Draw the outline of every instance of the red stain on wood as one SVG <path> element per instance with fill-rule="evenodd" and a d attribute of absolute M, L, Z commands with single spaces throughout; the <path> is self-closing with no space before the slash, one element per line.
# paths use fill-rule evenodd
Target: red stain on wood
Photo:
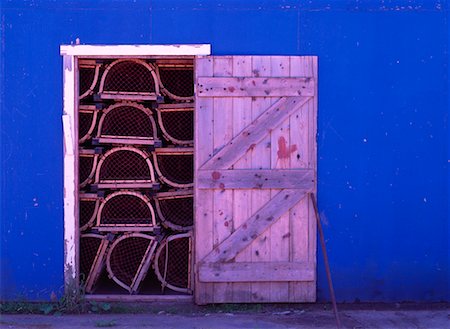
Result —
<path fill-rule="evenodd" d="M 220 175 L 221 176 L 219 172 L 215 171 L 212 173 L 212 178 L 213 180 L 217 180 L 220 179 Z"/>
<path fill-rule="evenodd" d="M 235 90 L 235 88 L 231 86 L 229 88 L 228 86 L 228 90 L 231 92 L 234 92 Z"/>
<path fill-rule="evenodd" d="M 291 153 L 295 152 L 297 150 L 297 146 L 296 144 L 288 146 L 286 140 L 282 135 L 278 140 L 278 150 L 277 155 L 279 159 L 284 159 L 289 158 Z"/>

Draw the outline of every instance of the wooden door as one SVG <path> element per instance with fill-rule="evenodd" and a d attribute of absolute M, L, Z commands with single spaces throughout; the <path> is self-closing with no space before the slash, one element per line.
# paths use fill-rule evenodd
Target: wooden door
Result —
<path fill-rule="evenodd" d="M 197 304 L 209 303 L 312 302 L 316 297 L 316 226 L 313 207 L 307 194 L 316 190 L 317 57 L 279 56 L 207 56 L 197 58 L 195 63 L 196 99 L 195 132 L 195 298 Z"/>

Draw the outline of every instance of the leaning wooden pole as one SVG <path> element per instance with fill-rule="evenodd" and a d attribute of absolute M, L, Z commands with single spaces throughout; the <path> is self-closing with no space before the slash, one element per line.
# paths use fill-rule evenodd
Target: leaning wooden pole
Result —
<path fill-rule="evenodd" d="M 311 200 L 313 205 L 317 223 L 320 239 L 321 247 L 323 255 L 325 266 L 327 277 L 329 288 L 332 304 L 337 326 L 339 328 L 341 328 L 341 324 L 338 312 L 336 300 L 335 296 L 334 291 L 328 259 L 325 242 L 324 235 L 322 227 L 318 210 L 316 198 L 314 194 L 310 193 Z"/>

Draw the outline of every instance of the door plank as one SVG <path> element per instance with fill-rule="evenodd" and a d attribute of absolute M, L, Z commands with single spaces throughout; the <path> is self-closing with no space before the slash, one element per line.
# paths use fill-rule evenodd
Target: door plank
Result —
<path fill-rule="evenodd" d="M 211 251 L 201 262 L 205 263 L 224 262 L 228 262 L 234 259 L 239 252 L 249 245 L 263 232 L 272 225 L 284 214 L 304 197 L 307 194 L 301 190 L 284 189 L 279 192 L 273 198 L 254 214 L 242 225 L 238 228 L 228 237 Z"/>
<path fill-rule="evenodd" d="M 238 135 L 218 151 L 214 155 L 211 159 L 204 164 L 200 169 L 214 169 L 218 168 L 227 169 L 249 150 L 250 150 L 268 134 L 291 115 L 301 108 L 309 99 L 309 97 L 290 97 L 286 98 L 282 98 L 277 102 L 271 106 Z"/>
<path fill-rule="evenodd" d="M 213 242 L 214 248 L 232 233 L 234 224 L 233 217 L 233 191 L 226 189 L 219 190 L 210 190 L 209 193 L 213 194 L 214 206 Z M 213 129 L 214 133 L 213 138 L 214 150 L 220 149 L 230 141 L 233 137 L 233 102 L 232 98 L 218 97 L 214 97 L 214 114 Z M 214 64 L 213 73 L 215 77 L 225 77 L 233 75 L 233 56 L 220 56 L 214 58 Z M 214 302 L 218 303 L 232 299 L 233 290 L 232 283 L 227 282 L 223 283 L 214 283 Z"/>
<path fill-rule="evenodd" d="M 222 170 L 199 170 L 197 174 L 197 188 L 202 189 L 266 189 L 271 188 L 278 189 L 283 188 L 296 189 L 300 189 L 311 192 L 314 187 L 314 171 L 307 169 L 297 169 L 291 170 L 287 169 L 265 170 L 246 169 Z"/>
<path fill-rule="evenodd" d="M 313 281 L 315 278 L 314 267 L 314 263 L 302 262 L 250 262 L 228 263 L 215 263 L 201 264 L 199 267 L 199 279 L 203 282 L 268 282 L 273 281 L 277 282 L 296 281 Z"/>
<path fill-rule="evenodd" d="M 204 258 L 213 249 L 213 223 L 214 219 L 213 212 L 213 194 L 207 190 L 194 189 L 194 200 L 201 200 L 201 202 L 196 202 L 194 221 L 195 237 L 204 237 L 201 239 L 194 238 L 194 244 L 195 262 Z M 202 127 L 202 129 L 195 129 L 195 138 L 194 149 L 195 155 L 194 159 L 195 163 L 195 168 L 199 168 L 201 164 L 208 160 L 213 155 L 213 98 L 203 98 L 201 99 L 196 99 L 196 108 L 194 112 L 196 127 Z M 213 297 L 214 288 L 213 284 L 197 284 L 193 287 L 195 296 L 196 303 L 201 304 L 210 303 Z M 196 58 L 196 75 L 200 74 L 205 75 L 212 75 L 213 71 L 213 60 L 209 57 Z M 196 180 L 196 174 L 193 179 Z"/>
<path fill-rule="evenodd" d="M 207 77 L 199 77 L 197 83 L 198 97 L 262 97 L 266 96 L 271 97 L 302 96 L 314 96 L 315 83 L 311 77 L 299 78 L 292 78 L 286 77 L 282 78 L 276 77 L 231 77 L 227 78 Z"/>
<path fill-rule="evenodd" d="M 271 169 L 290 169 L 290 160 L 289 155 L 296 146 L 291 144 L 289 137 L 290 126 L 289 125 L 289 117 L 301 111 L 296 111 L 285 117 L 281 124 L 271 131 Z M 290 256 L 289 251 L 291 240 L 291 233 L 289 230 L 289 211 L 286 211 L 271 228 L 271 262 L 278 261 L 288 261 Z M 271 70 L 272 76 L 281 76 L 288 77 L 290 69 L 290 61 L 289 57 L 283 56 L 271 56 Z M 289 284 L 286 282 L 270 282 L 270 299 L 275 302 L 281 302 L 289 299 Z M 276 196 L 277 190 L 271 190 L 272 197 Z"/>

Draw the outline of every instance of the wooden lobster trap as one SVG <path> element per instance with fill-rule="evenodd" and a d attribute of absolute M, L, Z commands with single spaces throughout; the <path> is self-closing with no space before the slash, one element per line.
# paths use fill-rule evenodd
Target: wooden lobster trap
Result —
<path fill-rule="evenodd" d="M 163 292 L 166 287 L 177 292 L 188 293 L 192 293 L 191 286 L 192 246 L 192 238 L 191 233 L 184 233 L 169 236 L 160 244 L 156 252 L 154 264 L 155 272 L 159 281 L 161 282 Z"/>
<path fill-rule="evenodd" d="M 107 256 L 106 264 L 109 277 L 120 286 L 132 294 L 137 292 L 140 284 L 145 277 L 150 266 L 157 244 L 155 237 L 140 233 L 127 233 L 118 238 L 112 243 Z"/>
<path fill-rule="evenodd" d="M 153 231 L 156 225 L 156 219 L 154 210 L 149 198 L 142 193 L 131 191 L 117 191 L 102 199 L 97 214 L 96 229 L 100 231 L 118 232 L 119 231 Z"/>
<path fill-rule="evenodd" d="M 81 144 L 85 142 L 91 138 L 95 128 L 97 122 L 98 114 L 99 110 L 97 109 L 95 105 L 79 105 L 79 120 L 78 118 L 79 125 L 79 143 Z"/>
<path fill-rule="evenodd" d="M 150 160 L 150 155 L 146 152 L 137 148 L 129 146 L 122 146 L 111 149 L 104 154 L 99 161 L 95 175 L 95 186 L 100 189 L 107 188 L 113 189 L 122 188 L 138 188 L 155 189 L 159 188 L 159 184 L 155 180 L 155 176 L 153 166 Z"/>
<path fill-rule="evenodd" d="M 117 59 L 107 66 L 100 81 L 99 94 L 102 99 L 129 100 L 156 100 L 160 94 L 158 80 L 153 65 L 141 59 Z"/>
<path fill-rule="evenodd" d="M 151 110 L 137 103 L 131 102 L 122 102 L 111 105 L 103 112 L 99 122 L 97 136 L 95 143 L 144 145 L 159 145 L 160 143 L 157 137 L 157 127 Z"/>
<path fill-rule="evenodd" d="M 100 204 L 100 200 L 96 194 L 92 194 L 82 193 L 79 197 L 80 206 L 79 211 L 79 221 L 80 231 L 85 231 L 93 226 L 94 226 L 97 217 L 98 209 Z"/>
<path fill-rule="evenodd" d="M 154 198 L 157 212 L 162 224 L 166 227 L 176 231 L 188 231 L 192 229 L 193 225 L 194 210 L 193 209 L 193 189 L 188 189 L 186 190 L 180 190 L 172 192 L 162 192 L 157 194 Z"/>
<path fill-rule="evenodd" d="M 83 59 L 79 61 L 79 99 L 81 100 L 93 94 L 96 86 L 97 86 L 100 73 L 101 64 L 94 60 Z"/>
<path fill-rule="evenodd" d="M 91 183 L 95 174 L 97 166 L 99 156 L 94 149 L 89 149 L 79 148 L 79 187 L 82 188 Z"/>
<path fill-rule="evenodd" d="M 176 101 L 190 101 L 194 99 L 194 73 L 192 60 L 186 59 L 188 60 L 156 60 L 156 72 L 162 94 Z"/>
<path fill-rule="evenodd" d="M 84 279 L 85 285 L 85 291 L 90 294 L 95 289 L 95 285 L 104 267 L 106 254 L 109 244 L 109 240 L 107 236 L 93 233 L 82 234 L 80 238 L 80 271 L 81 275 Z"/>
<path fill-rule="evenodd" d="M 158 123 L 165 138 L 174 144 L 183 145 L 192 145 L 194 136 L 194 103 L 179 103 L 177 104 L 159 104 L 158 108 L 156 109 L 158 117 Z"/>
<path fill-rule="evenodd" d="M 193 148 L 167 147 L 169 148 L 159 148 L 152 152 L 156 171 L 157 171 L 159 179 L 163 182 L 171 186 L 179 188 L 187 188 L 193 186 Z"/>

